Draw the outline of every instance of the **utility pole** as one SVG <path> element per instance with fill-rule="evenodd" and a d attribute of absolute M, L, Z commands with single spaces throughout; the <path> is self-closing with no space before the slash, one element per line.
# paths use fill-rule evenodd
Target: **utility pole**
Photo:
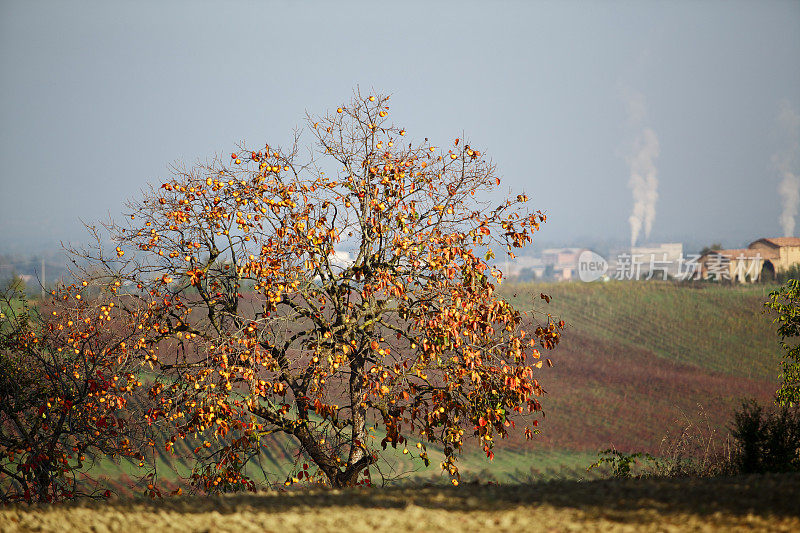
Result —
<path fill-rule="evenodd" d="M 41 283 L 41 294 L 43 300 L 45 296 L 46 279 L 45 272 L 45 261 L 43 257 L 41 260 L 41 274 L 42 278 Z"/>

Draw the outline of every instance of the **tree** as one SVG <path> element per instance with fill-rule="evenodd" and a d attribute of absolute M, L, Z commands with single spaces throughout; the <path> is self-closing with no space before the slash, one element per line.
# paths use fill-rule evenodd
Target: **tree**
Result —
<path fill-rule="evenodd" d="M 779 325 L 777 330 L 781 347 L 784 351 L 784 357 L 780 364 L 781 368 L 781 382 L 780 387 L 776 393 L 776 402 L 782 406 L 800 405 L 800 346 L 797 341 L 797 337 L 800 337 L 800 279 L 790 279 L 779 289 L 770 293 L 770 299 L 764 304 L 768 309 L 777 312 L 778 316 L 773 321 Z"/>
<path fill-rule="evenodd" d="M 791 264 L 787 269 L 777 272 L 775 276 L 765 276 L 765 279 L 762 281 L 769 281 L 771 282 L 776 280 L 781 283 L 784 283 L 788 281 L 793 279 L 795 280 L 800 279 L 800 264 Z"/>
<path fill-rule="evenodd" d="M 0 502 L 19 501 L 49 502 L 74 497 L 84 489 L 78 484 L 79 476 L 91 466 L 93 457 L 118 456 L 142 458 L 121 410 L 126 406 L 125 394 L 139 383 L 131 368 L 139 365 L 126 358 L 126 343 L 132 344 L 137 322 L 129 322 L 127 329 L 119 318 L 119 309 L 110 299 L 87 299 L 84 285 L 58 288 L 37 308 L 31 308 L 19 287 L 3 292 L 0 298 Z"/>
<path fill-rule="evenodd" d="M 17 294 L 24 295 L 27 287 L 25 280 L 19 275 L 15 272 L 12 272 L 11 276 L 6 282 L 4 286 L 4 292 Z"/>
<path fill-rule="evenodd" d="M 717 251 L 722 250 L 722 245 L 719 243 L 715 243 L 708 246 L 704 246 L 701 250 L 699 255 L 702 256 L 707 254 L 713 251 Z"/>
<path fill-rule="evenodd" d="M 428 464 L 426 443 L 438 443 L 445 450 L 442 468 L 459 480 L 455 461 L 467 436 L 473 433 L 490 459 L 494 442 L 528 414 L 539 411 L 542 388 L 534 372 L 543 365 L 538 348 L 554 348 L 564 324 L 546 316 L 534 324 L 495 292 L 503 274 L 490 264 L 495 247 L 510 255 L 527 244 L 546 216 L 527 209 L 524 193 L 493 205 L 483 196 L 500 186 L 494 166 L 475 148 L 457 138 L 448 149 L 404 142 L 405 130 L 388 123 L 388 97 L 356 95 L 352 103 L 322 117 L 307 117 L 307 129 L 314 141 L 303 160 L 299 134 L 288 149 L 239 147 L 227 161 L 219 159 L 189 169 L 175 168 L 172 177 L 130 205 L 127 221 L 106 226 L 117 245 L 115 257 L 104 256 L 101 245 L 83 254 L 110 279 L 128 281 L 138 309 L 147 307 L 137 354 L 155 371 L 153 420 L 166 421 L 171 435 L 165 446 L 195 435 L 203 441 L 196 449 L 195 481 L 207 491 L 253 487 L 242 468 L 266 434 L 283 433 L 317 469 L 313 476 L 305 469 L 296 476 L 319 479 L 336 488 L 369 480 L 369 467 L 389 444 Z M 414 436 L 421 441 L 408 451 L 407 441 Z M 536 431 L 525 427 L 528 439 Z"/>

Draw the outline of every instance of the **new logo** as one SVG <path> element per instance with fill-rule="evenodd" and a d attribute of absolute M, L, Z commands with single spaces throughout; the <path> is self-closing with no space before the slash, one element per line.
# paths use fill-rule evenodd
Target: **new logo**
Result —
<path fill-rule="evenodd" d="M 608 267 L 607 261 L 601 256 L 589 250 L 585 250 L 579 255 L 578 262 L 578 274 L 581 281 L 588 282 L 596 281 L 606 274 Z"/>

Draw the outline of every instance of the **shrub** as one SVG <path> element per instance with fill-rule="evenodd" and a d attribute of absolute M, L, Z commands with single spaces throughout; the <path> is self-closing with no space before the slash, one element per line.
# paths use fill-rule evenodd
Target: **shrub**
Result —
<path fill-rule="evenodd" d="M 733 459 L 734 467 L 741 473 L 787 472 L 800 471 L 800 408 L 784 406 L 767 411 L 756 400 L 744 400 L 739 410 L 734 413 L 734 419 L 731 431 L 737 445 Z"/>
<path fill-rule="evenodd" d="M 788 269 L 783 271 L 776 274 L 776 278 L 778 282 L 785 283 L 791 280 L 796 280 L 800 279 L 800 265 L 794 264 L 789 267 Z"/>

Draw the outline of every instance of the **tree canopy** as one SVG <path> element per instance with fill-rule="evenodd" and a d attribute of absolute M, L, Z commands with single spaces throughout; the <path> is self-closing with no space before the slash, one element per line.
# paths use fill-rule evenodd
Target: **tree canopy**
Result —
<path fill-rule="evenodd" d="M 492 204 L 490 200 L 500 183 L 494 164 L 476 147 L 458 138 L 443 147 L 406 141 L 406 131 L 389 121 L 389 97 L 356 94 L 351 103 L 321 117 L 307 116 L 305 132 L 312 140 L 307 146 L 298 132 L 290 146 L 240 147 L 227 157 L 189 168 L 175 168 L 170 178 L 129 204 L 125 220 L 106 225 L 117 249 L 109 255 L 101 244 L 84 251 L 94 283 L 122 284 L 116 305 L 136 323 L 137 339 L 126 347 L 126 356 L 146 365 L 152 403 L 149 422 L 163 425 L 170 437 L 165 446 L 169 450 L 178 439 L 199 438 L 193 479 L 205 490 L 230 490 L 253 487 L 243 468 L 267 434 L 283 433 L 316 468 L 297 474 L 337 487 L 369 482 L 370 468 L 387 446 L 396 447 L 427 464 L 426 444 L 435 443 L 444 449 L 443 469 L 458 483 L 457 456 L 470 435 L 491 459 L 495 442 L 522 421 L 526 437 L 533 437 L 543 389 L 536 374 L 547 360 L 538 350 L 554 348 L 564 324 L 545 313 L 526 317 L 496 292 L 503 273 L 491 263 L 496 251 L 510 255 L 529 244 L 546 215 L 528 208 L 528 195 L 517 194 Z"/>

